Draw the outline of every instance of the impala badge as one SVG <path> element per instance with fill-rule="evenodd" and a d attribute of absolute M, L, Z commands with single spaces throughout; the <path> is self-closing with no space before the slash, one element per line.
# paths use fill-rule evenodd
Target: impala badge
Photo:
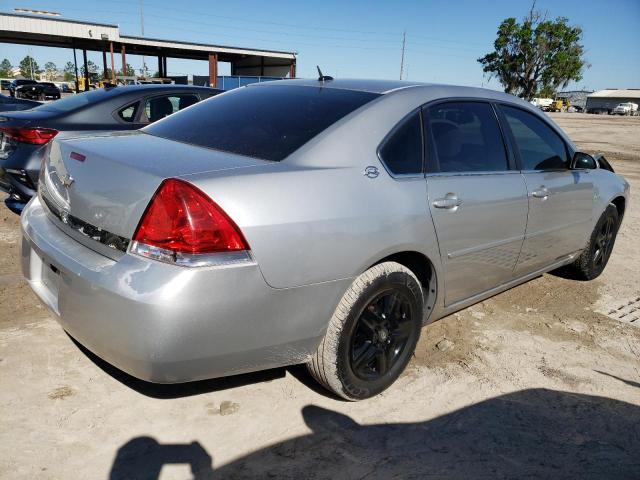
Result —
<path fill-rule="evenodd" d="M 377 167 L 373 166 L 367 166 L 364 171 L 364 175 L 369 178 L 374 179 L 372 178 L 377 178 L 379 174 L 379 171 Z"/>

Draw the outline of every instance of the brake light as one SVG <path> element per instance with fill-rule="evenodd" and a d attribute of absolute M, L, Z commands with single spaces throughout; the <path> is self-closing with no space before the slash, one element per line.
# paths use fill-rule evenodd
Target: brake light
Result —
<path fill-rule="evenodd" d="M 58 131 L 54 129 L 44 128 L 27 128 L 5 127 L 0 127 L 0 131 L 9 139 L 19 142 L 30 144 L 41 145 L 47 144 L 50 140 L 58 134 Z"/>
<path fill-rule="evenodd" d="M 161 184 L 151 200 L 133 236 L 132 252 L 151 258 L 193 266 L 201 265 L 202 256 L 210 254 L 239 252 L 245 253 L 233 259 L 246 259 L 249 248 L 240 230 L 230 217 L 212 200 L 203 192 L 191 184 L 177 179 L 167 179 Z"/>

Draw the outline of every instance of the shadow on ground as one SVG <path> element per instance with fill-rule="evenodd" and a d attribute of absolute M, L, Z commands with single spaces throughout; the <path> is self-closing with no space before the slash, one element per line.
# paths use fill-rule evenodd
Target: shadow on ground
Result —
<path fill-rule="evenodd" d="M 420 423 L 360 425 L 345 415 L 315 406 L 305 406 L 302 411 L 305 422 L 312 432 L 262 449 L 213 470 L 211 455 L 198 443 L 182 445 L 162 445 L 147 437 L 133 439 L 118 450 L 109 479 L 157 479 L 163 464 L 189 463 L 195 479 L 261 478 L 435 478 L 458 479 L 479 478 L 640 479 L 640 407 L 612 399 L 541 389 L 532 389 L 496 397 L 431 420 Z"/>

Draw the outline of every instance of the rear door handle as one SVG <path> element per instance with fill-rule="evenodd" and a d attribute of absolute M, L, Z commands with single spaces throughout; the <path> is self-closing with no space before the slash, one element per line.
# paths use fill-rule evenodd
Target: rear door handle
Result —
<path fill-rule="evenodd" d="M 531 195 L 536 198 L 544 199 L 548 198 L 550 194 L 549 190 L 545 187 L 543 187 L 545 186 L 541 187 L 537 190 L 533 191 Z"/>
<path fill-rule="evenodd" d="M 456 194 L 452 193 L 447 193 L 444 198 L 437 199 L 433 201 L 432 205 L 436 208 L 443 209 L 457 209 L 463 202 L 458 198 Z"/>

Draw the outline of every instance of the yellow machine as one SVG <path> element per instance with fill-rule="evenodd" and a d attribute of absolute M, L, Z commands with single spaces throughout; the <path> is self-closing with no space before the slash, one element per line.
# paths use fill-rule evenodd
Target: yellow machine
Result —
<path fill-rule="evenodd" d="M 83 92 L 86 90 L 85 87 L 85 81 L 86 81 L 84 77 L 78 77 L 78 88 L 77 92 Z M 95 86 L 91 84 L 89 84 L 89 88 L 95 88 Z"/>
<path fill-rule="evenodd" d="M 554 112 L 560 112 L 565 110 L 570 106 L 570 102 L 567 100 L 557 99 L 553 101 L 549 107 L 549 111 Z"/>

